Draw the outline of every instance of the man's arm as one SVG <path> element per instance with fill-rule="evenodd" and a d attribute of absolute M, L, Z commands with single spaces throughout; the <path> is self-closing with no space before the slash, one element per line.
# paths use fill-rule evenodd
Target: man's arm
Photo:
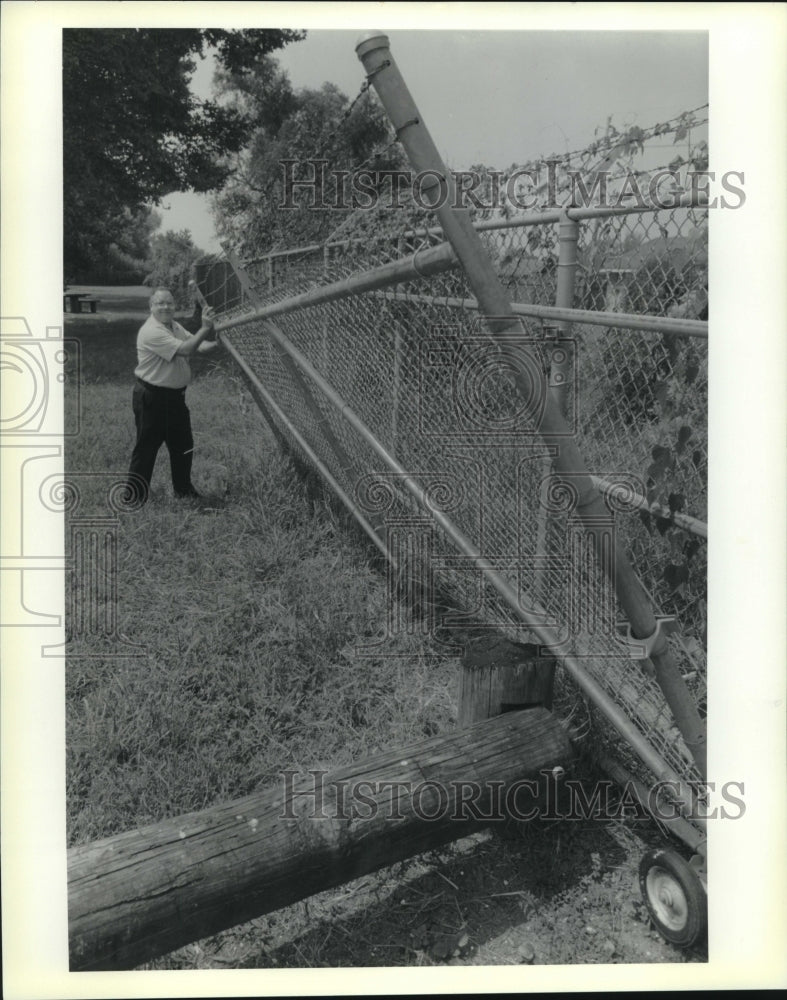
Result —
<path fill-rule="evenodd" d="M 196 334 L 192 335 L 180 344 L 175 354 L 179 356 L 187 357 L 191 355 L 200 348 L 208 335 L 213 331 L 214 327 L 213 311 L 210 307 L 206 307 L 203 311 L 203 322 L 201 327 Z"/>

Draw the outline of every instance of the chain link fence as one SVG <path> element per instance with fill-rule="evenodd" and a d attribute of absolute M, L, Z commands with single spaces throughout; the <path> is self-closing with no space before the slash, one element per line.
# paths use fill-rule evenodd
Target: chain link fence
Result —
<path fill-rule="evenodd" d="M 622 615 L 602 559 L 590 549 L 569 484 L 558 482 L 539 432 L 539 383 L 560 394 L 570 430 L 608 506 L 609 520 L 599 527 L 612 549 L 622 545 L 660 616 L 676 617 L 680 628 L 668 639 L 690 691 L 703 714 L 706 696 L 707 379 L 707 211 L 692 198 L 670 208 L 585 206 L 580 212 L 574 264 L 562 258 L 559 211 L 476 218 L 476 228 L 519 317 L 520 329 L 505 342 L 491 342 L 464 276 L 437 228 L 385 225 L 377 235 L 345 223 L 341 240 L 264 254 L 243 246 L 198 264 L 196 274 L 202 293 L 219 314 L 222 336 L 256 386 L 269 417 L 296 454 L 316 467 L 387 555 L 396 575 L 413 578 L 423 599 L 449 594 L 452 611 L 441 614 L 443 627 L 495 627 L 530 642 L 529 621 L 550 631 L 552 652 L 578 657 L 584 670 L 602 687 L 665 766 L 658 773 L 696 782 L 701 778 L 645 659 L 632 659 Z M 561 673 L 558 704 L 568 720 L 586 719 L 601 743 L 609 739 L 633 774 L 648 775 L 640 756 L 599 722 L 586 697 Z M 521 343 L 533 348 L 543 370 L 533 374 L 534 398 L 524 405 L 513 384 L 514 359 Z M 582 163 L 616 148 L 612 136 L 605 148 L 573 154 Z M 665 136 L 660 125 L 634 142 Z M 549 313 L 556 303 L 582 312 Z"/>

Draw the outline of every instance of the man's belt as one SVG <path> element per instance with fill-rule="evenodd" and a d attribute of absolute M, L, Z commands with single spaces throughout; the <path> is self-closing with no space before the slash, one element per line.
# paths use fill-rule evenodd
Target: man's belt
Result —
<path fill-rule="evenodd" d="M 187 387 L 175 388 L 155 385 L 145 381 L 137 377 L 137 382 L 145 388 L 157 393 L 174 393 L 181 394 L 185 392 Z"/>

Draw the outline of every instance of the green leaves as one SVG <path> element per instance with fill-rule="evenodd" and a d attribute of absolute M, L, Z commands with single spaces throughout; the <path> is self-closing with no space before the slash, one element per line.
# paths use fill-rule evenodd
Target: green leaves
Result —
<path fill-rule="evenodd" d="M 665 568 L 662 577 L 671 591 L 683 591 L 689 579 L 689 570 L 686 564 L 675 564 L 669 563 Z"/>
<path fill-rule="evenodd" d="M 688 425 L 684 425 L 679 428 L 675 450 L 678 455 L 682 454 L 686 445 L 692 436 L 693 432 L 692 428 Z"/>
<path fill-rule="evenodd" d="M 240 149 L 250 135 L 251 123 L 240 110 L 195 98 L 189 90 L 189 79 L 206 45 L 216 46 L 219 60 L 237 72 L 270 52 L 304 36 L 302 32 L 257 30 L 238 31 L 177 29 L 80 29 L 63 30 L 64 272 L 75 276 L 103 266 L 126 213 L 136 216 L 146 203 L 155 203 L 169 192 L 185 190 L 210 191 L 220 186 L 227 177 L 226 154 Z"/>
<path fill-rule="evenodd" d="M 624 139 L 624 145 L 627 152 L 636 153 L 637 151 L 644 152 L 644 142 L 646 138 L 645 132 L 640 128 L 636 126 L 632 126 L 625 134 Z"/>
<path fill-rule="evenodd" d="M 183 308 L 189 306 L 188 283 L 191 278 L 191 266 L 204 255 L 204 252 L 195 245 L 188 231 L 169 231 L 154 235 L 151 242 L 151 266 L 144 283 L 152 287 L 162 286 L 170 289 L 178 307 Z"/>
<path fill-rule="evenodd" d="M 695 353 L 691 352 L 687 357 L 685 368 L 685 378 L 688 385 L 692 384 L 696 379 L 699 373 L 700 369 L 699 361 Z"/>
<path fill-rule="evenodd" d="M 389 173 L 405 166 L 402 150 L 393 144 L 387 120 L 375 95 L 369 91 L 352 103 L 334 84 L 326 83 L 319 89 L 292 90 L 288 79 L 267 59 L 253 67 L 246 75 L 226 74 L 220 79 L 223 96 L 247 107 L 256 124 L 248 144 L 235 160 L 235 170 L 214 206 L 219 233 L 252 255 L 264 253 L 279 243 L 297 245 L 324 240 L 341 225 L 348 213 L 332 206 L 352 203 L 354 193 L 350 177 L 354 167 L 362 163 L 367 168 L 359 172 L 366 192 L 386 191 L 395 183 Z M 367 225 L 376 230 L 382 224 L 403 226 L 405 213 L 412 208 L 412 197 L 402 189 L 399 214 L 370 210 L 356 215 L 354 232 Z M 289 198 L 292 203 L 287 212 L 279 210 L 285 199 L 283 160 L 292 161 Z M 317 189 L 300 184 L 315 181 L 315 159 L 328 161 Z"/>
<path fill-rule="evenodd" d="M 695 171 L 701 172 L 708 170 L 709 160 L 709 155 L 707 143 L 703 140 L 693 150 L 690 160 L 690 164 Z"/>
<path fill-rule="evenodd" d="M 655 501 L 659 493 L 659 488 L 667 473 L 674 465 L 674 457 L 670 449 L 657 445 L 652 450 L 652 462 L 647 471 L 646 478 L 646 484 L 648 489 L 647 498 L 650 503 Z"/>

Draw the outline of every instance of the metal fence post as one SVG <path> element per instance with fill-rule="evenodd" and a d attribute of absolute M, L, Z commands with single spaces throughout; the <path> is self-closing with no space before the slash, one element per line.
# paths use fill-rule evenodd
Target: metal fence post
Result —
<path fill-rule="evenodd" d="M 578 259 L 579 222 L 570 218 L 565 210 L 558 225 L 558 235 L 559 253 L 557 271 L 556 308 L 574 308 L 576 277 Z M 571 352 L 563 350 L 561 360 L 553 355 L 550 388 L 564 417 L 568 417 L 567 410 L 571 389 L 575 378 Z M 571 329 L 571 323 L 566 321 L 558 321 L 556 325 L 559 339 L 567 339 Z"/>
<path fill-rule="evenodd" d="M 329 344 L 329 315 L 327 310 L 324 310 L 321 331 L 321 360 L 323 372 L 327 374 L 328 370 Z M 323 248 L 323 280 L 325 284 L 329 283 L 330 248 L 327 242 Z"/>
<path fill-rule="evenodd" d="M 561 414 L 566 418 L 572 391 L 576 392 L 574 381 L 575 376 L 571 352 L 558 342 L 566 339 L 572 325 L 564 320 L 553 323 L 544 323 L 545 339 L 549 345 L 553 340 L 557 342 L 551 349 L 549 389 Z M 557 283 L 555 304 L 557 308 L 574 308 L 575 278 L 578 260 L 579 221 L 571 219 L 564 210 L 558 225 L 558 246 Z M 542 507 L 538 513 L 536 544 L 537 558 L 533 585 L 536 596 L 540 599 L 543 594 L 545 575 L 545 562 L 550 512 Z M 552 456 L 546 456 L 543 463 L 544 477 L 550 476 L 552 469 Z"/>
<path fill-rule="evenodd" d="M 455 182 L 439 153 L 391 54 L 388 37 L 375 31 L 362 37 L 355 50 L 415 170 L 424 178 L 431 176 L 432 186 L 420 185 L 423 198 L 431 205 L 464 270 L 493 336 L 520 331 L 509 300 L 465 208 L 457 207 Z M 706 772 L 706 729 L 679 671 L 664 634 L 660 629 L 648 596 L 623 552 L 614 552 L 614 577 L 619 601 L 628 618 L 633 639 L 649 639 L 649 656 L 666 700 L 702 777 Z M 603 541 L 596 538 L 593 523 L 606 516 L 605 505 L 590 476 L 572 434 L 553 396 L 547 391 L 539 431 L 545 444 L 556 449 L 554 467 L 558 475 L 568 477 L 579 497 L 578 510 L 599 554 Z M 524 371 L 516 381 L 522 398 L 529 401 L 533 390 L 527 372 L 539 371 L 540 364 L 530 351 L 520 352 Z"/>
<path fill-rule="evenodd" d="M 400 325 L 397 320 L 394 332 L 394 346 L 392 398 L 391 423 L 391 449 L 394 456 L 398 454 L 399 420 L 401 402 L 402 339 Z M 403 237 L 399 236 L 396 243 L 396 259 L 400 260 L 404 257 L 406 250 Z"/>

